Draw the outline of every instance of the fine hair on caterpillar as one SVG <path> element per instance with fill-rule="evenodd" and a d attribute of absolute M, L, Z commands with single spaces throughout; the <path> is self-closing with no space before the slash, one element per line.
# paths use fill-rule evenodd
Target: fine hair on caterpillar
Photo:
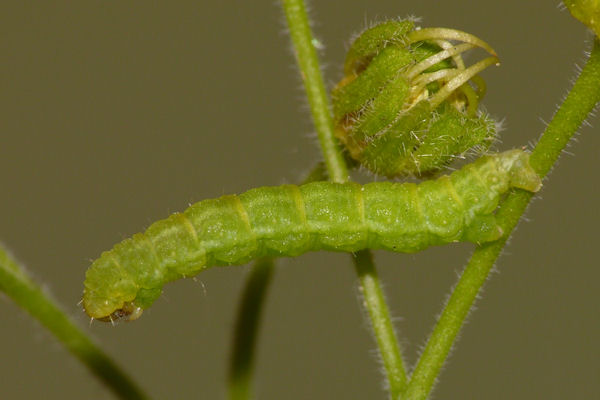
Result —
<path fill-rule="evenodd" d="M 503 194 L 513 187 L 535 192 L 541 187 L 541 181 L 529 164 L 529 154 L 520 150 L 511 151 L 483 157 L 450 174 L 418 184 L 408 183 L 376 182 L 368 184 L 317 182 L 299 186 L 291 185 L 256 188 L 239 195 L 230 195 L 198 202 L 186 210 L 154 223 L 143 233 L 138 233 L 116 245 L 93 262 L 85 275 L 83 305 L 89 317 L 106 321 L 135 319 L 161 295 L 163 284 L 183 277 L 191 277 L 207 267 L 242 264 L 259 257 L 270 256 L 296 256 L 309 251 L 325 250 L 351 252 L 367 248 L 411 253 L 433 246 L 460 241 L 482 243 L 501 238 L 502 232 L 495 220 L 494 212 Z"/>

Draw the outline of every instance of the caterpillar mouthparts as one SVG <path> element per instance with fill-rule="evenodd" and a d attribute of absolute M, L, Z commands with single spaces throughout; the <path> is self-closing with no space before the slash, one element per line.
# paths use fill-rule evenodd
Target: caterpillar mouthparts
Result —
<path fill-rule="evenodd" d="M 141 316 L 143 312 L 142 308 L 137 306 L 132 302 L 125 302 L 122 307 L 114 311 L 109 315 L 104 317 L 96 318 L 100 321 L 114 323 L 124 321 L 132 321 L 137 319 Z M 88 312 L 86 308 L 86 313 Z"/>

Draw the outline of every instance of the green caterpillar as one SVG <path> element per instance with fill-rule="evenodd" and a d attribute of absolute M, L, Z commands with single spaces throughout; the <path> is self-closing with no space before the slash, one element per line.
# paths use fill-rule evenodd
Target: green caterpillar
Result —
<path fill-rule="evenodd" d="M 448 175 L 418 184 L 407 183 L 378 182 L 369 184 L 316 182 L 300 186 L 288 185 L 252 189 L 240 195 L 229 195 L 196 203 L 183 212 L 152 224 L 147 230 L 121 242 L 95 260 L 86 273 L 83 304 L 88 316 L 109 322 L 120 319 L 134 320 L 161 294 L 163 285 L 178 278 L 192 276 L 209 266 L 242 264 L 261 256 L 296 256 L 309 251 L 324 250 L 352 252 L 367 248 L 413 253 L 431 246 L 460 241 L 479 243 L 497 240 L 502 234 L 493 214 L 502 195 L 513 186 L 535 192 L 541 187 L 540 179 L 529 165 L 529 154 L 518 149 L 481 158 Z"/>
<path fill-rule="evenodd" d="M 478 111 L 478 105 L 485 92 L 485 83 L 477 74 L 489 66 L 498 62 L 495 52 L 488 44 L 472 35 L 458 30 L 443 28 L 416 29 L 411 20 L 385 22 L 368 29 L 357 37 L 348 51 L 344 67 L 344 77 L 332 91 L 332 100 L 336 135 L 345 146 L 350 156 L 372 172 L 389 177 L 411 175 L 418 176 L 429 175 L 439 172 L 456 157 L 461 157 L 468 152 L 480 153 L 488 148 L 495 138 L 496 122 L 486 114 Z M 484 49 L 493 55 L 467 68 L 460 54 L 476 47 Z M 449 40 L 464 42 L 454 46 Z"/>

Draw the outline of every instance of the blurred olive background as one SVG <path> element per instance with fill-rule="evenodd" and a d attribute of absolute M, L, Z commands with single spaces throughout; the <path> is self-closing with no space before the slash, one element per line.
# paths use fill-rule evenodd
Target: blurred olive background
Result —
<path fill-rule="evenodd" d="M 1 115 L 0 168 L 0 239 L 86 329 L 89 321 L 78 306 L 85 272 L 91 260 L 120 240 L 192 202 L 258 186 L 297 182 L 320 157 L 279 6 L 273 1 L 174 2 L 92 1 L 27 2 L 7 0 L 0 5 L 0 111 Z M 585 127 L 559 164 L 512 239 L 464 331 L 435 392 L 436 399 L 588 399 L 600 397 L 600 331 L 598 258 L 593 248 L 598 245 L 600 141 L 597 128 Z M 591 37 L 556 1 L 385 0 L 371 1 L 310 1 L 315 30 L 325 47 L 321 54 L 330 88 L 340 76 L 340 67 L 350 36 L 371 22 L 399 16 L 422 16 L 424 25 L 453 27 L 471 32 L 489 42 L 499 52 L 503 66 L 484 72 L 489 87 L 485 105 L 506 127 L 496 148 L 502 150 L 534 144 L 565 92 Z M 265 309 L 256 369 L 258 399 L 385 399 L 381 367 L 358 298 L 355 275 L 347 254 L 317 253 L 280 261 Z M 167 286 L 163 297 L 135 323 L 112 326 L 95 321 L 88 330 L 156 399 L 224 399 L 226 368 L 237 301 L 248 270 L 248 266 L 207 270 L 195 280 L 182 280 Z M 110 394 L 42 328 L 4 297 L 0 303 L 0 397 L 7 399 L 111 398 Z M 406 255 L 377 252 L 377 261 L 408 361 L 413 363 L 473 246 L 457 245 Z"/>

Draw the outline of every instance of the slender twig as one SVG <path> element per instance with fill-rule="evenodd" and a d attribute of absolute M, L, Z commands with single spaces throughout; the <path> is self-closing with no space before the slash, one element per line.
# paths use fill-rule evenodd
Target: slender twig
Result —
<path fill-rule="evenodd" d="M 423 400 L 428 397 L 443 364 L 477 296 L 511 233 L 516 226 L 521 216 L 525 211 L 533 195 L 528 192 L 517 190 L 509 195 L 497 212 L 497 218 L 505 233 L 501 240 L 478 247 L 473 254 L 436 325 L 416 366 L 403 398 L 413 400 Z M 554 116 L 531 155 L 531 165 L 542 178 L 549 172 L 570 139 L 600 100 L 600 43 L 597 38 L 588 61 L 567 97 Z"/>
<path fill-rule="evenodd" d="M 382 360 L 384 367 L 387 372 L 390 396 L 393 399 L 397 399 L 399 395 L 404 389 L 407 383 L 405 368 L 401 355 L 400 350 L 380 283 L 373 261 L 372 253 L 366 249 L 355 254 L 355 265 L 360 282 L 364 305 L 370 316 L 375 337 L 380 350 Z"/>
<path fill-rule="evenodd" d="M 329 103 L 319 66 L 317 54 L 314 45 L 316 41 L 312 35 L 309 24 L 305 6 L 303 0 L 282 0 L 283 6 L 304 84 L 329 175 L 334 182 L 344 182 L 348 180 L 347 168 L 333 135 L 333 125 Z M 372 261 L 364 262 L 372 258 L 368 250 L 363 252 L 353 260 L 361 285 L 363 296 L 368 299 L 365 303 L 384 364 L 390 392 L 392 398 L 404 389 L 406 382 L 406 373 L 400 350 L 391 321 L 389 312 L 375 267 Z"/>
<path fill-rule="evenodd" d="M 128 400 L 148 398 L 126 374 L 78 327 L 74 323 L 49 295 L 33 282 L 26 272 L 8 253 L 4 248 L 0 245 L 0 292 L 4 292 L 33 317 L 43 325 L 72 353 L 93 373 L 103 381 L 119 398 Z"/>
<path fill-rule="evenodd" d="M 328 98 L 319 66 L 318 58 L 315 47 L 316 40 L 312 35 L 304 3 L 302 0 L 282 0 L 283 6 L 295 52 L 296 59 L 300 69 L 300 73 L 303 80 L 313 119 L 330 179 L 335 182 L 345 182 L 348 178 L 347 168 L 333 134 L 333 125 Z"/>

